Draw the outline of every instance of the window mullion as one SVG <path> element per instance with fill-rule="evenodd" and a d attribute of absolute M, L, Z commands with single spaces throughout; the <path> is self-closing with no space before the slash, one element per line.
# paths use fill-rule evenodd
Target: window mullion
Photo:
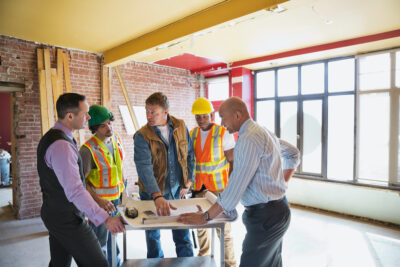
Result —
<path fill-rule="evenodd" d="M 360 104 L 359 85 L 359 78 L 360 80 L 359 71 L 359 57 L 356 57 L 355 60 L 356 66 L 355 70 L 356 80 L 355 78 L 356 86 L 355 109 L 355 115 L 356 113 L 354 125 L 355 126 L 354 155 L 354 177 L 353 181 L 358 183 L 359 175 L 359 170 L 358 166 L 359 160 L 359 138 L 360 134 L 359 131 L 360 127 L 359 123 L 360 123 L 359 117 L 360 113 L 359 108 Z"/>
<path fill-rule="evenodd" d="M 322 146 L 322 151 L 321 174 L 323 178 L 327 178 L 328 177 L 327 172 L 327 168 L 328 162 L 327 164 L 328 146 L 328 93 L 328 62 L 324 62 L 324 96 L 322 99 L 322 134 L 321 138 Z"/>
<path fill-rule="evenodd" d="M 389 184 L 398 184 L 398 160 L 399 142 L 398 138 L 399 134 L 399 94 L 396 90 L 392 90 L 390 94 L 390 101 L 391 105 L 390 110 L 390 126 L 389 162 Z M 396 60 L 394 51 L 391 54 L 391 88 L 395 88 L 395 66 Z"/>

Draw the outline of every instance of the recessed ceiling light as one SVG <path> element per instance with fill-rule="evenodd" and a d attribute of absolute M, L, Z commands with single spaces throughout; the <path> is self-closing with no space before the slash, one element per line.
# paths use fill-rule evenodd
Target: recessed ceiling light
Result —
<path fill-rule="evenodd" d="M 280 5 L 276 5 L 271 7 L 267 10 L 274 13 L 280 13 L 286 11 L 287 9 Z"/>

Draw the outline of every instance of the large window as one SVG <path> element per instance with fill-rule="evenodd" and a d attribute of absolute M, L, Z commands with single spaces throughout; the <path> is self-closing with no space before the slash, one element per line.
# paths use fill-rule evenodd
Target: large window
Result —
<path fill-rule="evenodd" d="M 218 76 L 220 77 L 211 78 L 207 79 L 208 93 L 208 99 L 211 101 L 221 101 L 226 99 L 229 98 L 229 80 L 228 76 Z"/>
<path fill-rule="evenodd" d="M 214 121 L 218 124 L 221 124 L 221 119 L 218 112 L 219 105 L 220 105 L 222 101 L 227 99 L 230 95 L 229 90 L 229 77 L 226 75 L 222 76 L 220 76 L 212 78 L 209 78 L 205 81 L 207 81 L 207 97 L 211 102 L 216 112 L 214 113 L 215 115 Z"/>
<path fill-rule="evenodd" d="M 255 76 L 255 117 L 257 122 L 274 132 L 281 138 L 297 146 L 301 152 L 302 161 L 296 174 L 303 177 L 382 186 L 400 187 L 400 50 L 393 50 L 354 57 L 339 58 L 256 71 Z"/>

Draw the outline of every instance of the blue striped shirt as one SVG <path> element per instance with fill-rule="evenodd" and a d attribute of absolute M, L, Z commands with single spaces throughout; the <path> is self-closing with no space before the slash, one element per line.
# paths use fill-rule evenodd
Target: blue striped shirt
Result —
<path fill-rule="evenodd" d="M 229 183 L 223 192 L 219 194 L 217 202 L 223 209 L 226 214 L 231 215 L 235 212 L 235 208 L 240 200 L 244 206 L 248 206 L 279 199 L 283 197 L 287 188 L 287 184 L 284 179 L 283 172 L 284 169 L 295 169 L 298 165 L 300 161 L 300 154 L 298 149 L 285 141 L 281 140 L 272 133 L 259 125 L 250 118 L 240 127 L 238 140 L 234 149 L 234 168 L 229 179 Z"/>

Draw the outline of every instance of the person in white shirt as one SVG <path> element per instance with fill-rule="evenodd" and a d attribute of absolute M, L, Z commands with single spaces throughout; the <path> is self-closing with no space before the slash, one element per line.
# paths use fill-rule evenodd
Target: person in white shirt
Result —
<path fill-rule="evenodd" d="M 191 130 L 190 134 L 193 144 L 193 148 L 195 155 L 195 179 L 192 188 L 192 193 L 193 197 L 203 197 L 208 190 L 216 195 L 224 190 L 228 183 L 230 173 L 233 167 L 233 152 L 235 144 L 234 137 L 223 127 L 214 123 L 211 121 L 213 110 L 212 104 L 206 98 L 199 98 L 192 104 L 192 114 L 194 114 L 198 126 Z M 230 223 L 226 223 L 224 232 L 225 256 L 225 266 L 236 266 L 236 262 L 234 254 L 233 240 L 230 234 L 231 227 Z M 197 234 L 199 242 L 199 252 L 198 256 L 204 256 L 209 254 L 210 244 L 209 229 L 198 229 Z M 220 233 L 217 228 L 218 237 Z"/>

